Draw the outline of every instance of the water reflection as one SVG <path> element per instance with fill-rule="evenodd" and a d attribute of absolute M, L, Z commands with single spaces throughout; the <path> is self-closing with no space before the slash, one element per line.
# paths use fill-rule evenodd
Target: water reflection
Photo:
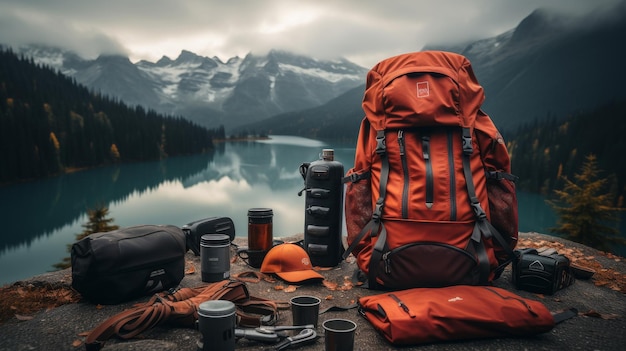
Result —
<path fill-rule="evenodd" d="M 102 168 L 69 174 L 36 182 L 0 187 L 0 215 L 4 228 L 0 233 L 0 285 L 48 271 L 53 265 L 68 255 L 67 247 L 83 229 L 81 225 L 87 221 L 86 210 L 100 204 L 108 205 L 115 224 L 123 227 L 142 224 L 171 224 L 180 226 L 199 219 L 214 216 L 226 216 L 233 219 L 238 237 L 247 235 L 247 210 L 252 207 L 271 207 L 274 212 L 274 233 L 276 237 L 301 233 L 304 225 L 304 198 L 296 195 L 303 187 L 303 180 L 298 170 L 301 163 L 317 160 L 323 148 L 334 148 L 336 160 L 343 163 L 346 171 L 352 164 L 354 157 L 354 143 L 340 144 L 287 136 L 272 136 L 271 140 L 219 144 L 215 153 L 173 158 L 161 161 Z M 554 226 L 556 218 L 542 196 L 518 192 L 520 230 L 549 233 L 548 228 Z"/>
<path fill-rule="evenodd" d="M 67 255 L 67 247 L 83 229 L 81 225 L 87 221 L 86 210 L 101 204 L 108 205 L 115 224 L 122 226 L 142 224 L 167 224 L 182 225 L 195 220 L 212 216 L 227 216 L 233 218 L 238 236 L 247 235 L 247 209 L 253 207 L 271 207 L 274 211 L 274 236 L 290 235 L 301 232 L 304 220 L 304 199 L 296 194 L 304 185 L 298 170 L 301 163 L 316 160 L 322 148 L 335 146 L 320 141 L 294 137 L 273 136 L 272 140 L 253 142 L 236 142 L 223 144 L 212 154 L 173 158 L 161 161 L 102 168 L 69 174 L 36 182 L 0 188 L 0 211 L 5 228 L 0 237 L 0 284 L 45 272 Z M 345 164 L 352 164 L 354 149 L 336 147 L 336 159 Z"/>

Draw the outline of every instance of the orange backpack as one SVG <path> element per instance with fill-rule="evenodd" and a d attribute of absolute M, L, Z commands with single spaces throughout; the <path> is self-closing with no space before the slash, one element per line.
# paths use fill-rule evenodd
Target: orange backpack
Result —
<path fill-rule="evenodd" d="M 502 137 L 489 117 L 479 108 L 484 99 L 483 89 L 477 81 L 469 61 L 461 55 L 445 52 L 427 51 L 401 55 L 383 60 L 369 71 L 362 107 L 365 113 L 358 136 L 354 165 L 346 174 L 345 214 L 349 247 L 343 257 L 353 253 L 361 270 L 367 275 L 369 288 L 403 289 L 417 287 L 436 287 L 462 284 L 483 285 L 493 280 L 512 259 L 518 235 L 517 201 L 514 182 L 516 177 L 511 174 L 509 156 Z"/>

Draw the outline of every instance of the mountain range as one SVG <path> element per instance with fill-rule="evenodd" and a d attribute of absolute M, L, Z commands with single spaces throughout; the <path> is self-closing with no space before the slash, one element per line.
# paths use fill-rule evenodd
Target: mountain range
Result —
<path fill-rule="evenodd" d="M 182 116 L 206 127 L 217 127 L 221 125 L 228 129 L 267 118 L 277 114 L 321 105 L 350 89 L 363 83 L 366 69 L 344 59 L 330 60 L 320 60 L 273 49 L 265 55 L 248 54 L 245 58 L 234 57 L 223 63 L 218 57 L 205 57 L 183 50 L 174 61 L 165 55 L 158 62 L 140 61 L 133 64 L 127 57 L 116 55 L 104 55 L 92 60 L 83 59 L 74 53 L 57 48 L 29 44 L 16 50 L 22 55 L 33 58 L 36 63 L 49 66 L 74 79 L 80 84 L 131 105 L 139 105 L 169 115 Z"/>
<path fill-rule="evenodd" d="M 72 53 L 59 49 L 30 46 L 18 49 L 21 54 L 32 57 L 37 63 L 47 64 L 90 88 L 120 99 L 128 104 L 138 104 L 162 113 L 179 115 L 202 125 L 212 127 L 224 125 L 229 133 L 245 130 L 260 130 L 275 134 L 290 134 L 311 137 L 355 137 L 362 114 L 361 106 L 367 69 L 343 59 L 325 61 L 275 50 L 265 55 L 248 54 L 245 58 L 234 57 L 224 62 L 215 57 L 211 58 L 184 51 L 174 60 L 165 56 L 156 62 L 142 61 L 135 63 L 123 56 L 101 56 L 94 60 L 85 60 Z M 463 54 L 471 61 L 476 75 L 485 90 L 486 98 L 483 107 L 503 132 L 513 131 L 523 124 L 549 117 L 560 119 L 579 112 L 596 108 L 608 101 L 626 99 L 626 66 L 621 61 L 626 49 L 626 1 L 622 1 L 612 10 L 588 14 L 584 17 L 574 17 L 540 9 L 523 19 L 516 28 L 491 38 L 451 45 L 429 44 L 421 50 L 444 50 Z"/>

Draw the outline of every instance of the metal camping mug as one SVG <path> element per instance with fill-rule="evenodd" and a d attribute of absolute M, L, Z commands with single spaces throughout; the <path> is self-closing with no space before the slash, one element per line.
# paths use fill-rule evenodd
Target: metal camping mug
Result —
<path fill-rule="evenodd" d="M 272 209 L 266 208 L 252 208 L 248 210 L 248 245 L 249 265 L 255 268 L 260 268 L 266 254 L 273 246 L 273 213 Z"/>
<path fill-rule="evenodd" d="M 211 300 L 200 303 L 198 310 L 198 328 L 201 334 L 201 339 L 198 343 L 198 351 L 220 350 L 227 351 L 233 351 L 235 347 L 236 308 L 233 302 L 225 300 Z"/>
<path fill-rule="evenodd" d="M 203 282 L 215 282 L 224 280 L 230 278 L 230 239 L 228 235 L 220 234 L 206 234 L 201 237 L 200 247 L 201 251 L 201 273 Z"/>

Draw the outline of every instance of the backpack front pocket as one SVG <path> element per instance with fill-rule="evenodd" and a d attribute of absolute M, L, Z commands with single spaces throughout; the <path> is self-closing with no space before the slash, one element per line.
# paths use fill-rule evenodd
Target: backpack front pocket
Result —
<path fill-rule="evenodd" d="M 398 247 L 383 254 L 382 259 L 379 264 L 378 277 L 386 287 L 394 289 L 403 289 L 411 287 L 437 287 L 453 285 L 478 285 L 479 277 L 476 260 L 470 252 L 450 245 L 434 242 L 417 242 Z"/>

